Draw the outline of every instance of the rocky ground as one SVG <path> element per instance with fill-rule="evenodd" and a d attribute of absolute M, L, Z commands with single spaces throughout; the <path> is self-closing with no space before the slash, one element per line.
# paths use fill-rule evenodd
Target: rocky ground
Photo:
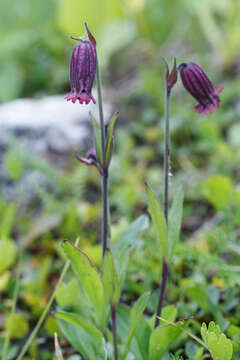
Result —
<path fill-rule="evenodd" d="M 32 193 L 34 188 L 45 185 L 44 174 L 35 169 L 28 166 L 25 170 L 18 182 L 13 182 L 15 175 L 11 178 L 6 170 L 6 161 L 5 156 L 7 152 L 10 154 L 7 161 L 8 165 L 15 168 L 19 166 L 18 159 L 23 154 L 32 159 L 31 162 L 37 161 L 46 160 L 59 169 L 64 169 L 68 166 L 70 157 L 73 157 L 75 152 L 83 153 L 90 147 L 92 143 L 90 118 L 88 113 L 91 112 L 97 119 L 98 109 L 97 105 L 91 104 L 81 106 L 64 101 L 64 95 L 44 97 L 40 99 L 20 99 L 0 105 L 0 174 L 1 194 L 11 200 L 17 197 L 16 192 Z M 111 113 L 111 105 L 105 102 L 104 106 L 105 114 L 105 118 L 108 119 Z"/>

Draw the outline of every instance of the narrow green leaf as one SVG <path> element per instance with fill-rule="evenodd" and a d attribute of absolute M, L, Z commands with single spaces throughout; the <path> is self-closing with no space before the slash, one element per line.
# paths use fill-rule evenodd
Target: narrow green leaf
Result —
<path fill-rule="evenodd" d="M 179 188 L 175 197 L 172 204 L 169 215 L 168 233 L 169 255 L 168 253 L 169 259 L 170 262 L 171 260 L 174 255 L 175 249 L 177 244 L 179 240 L 181 225 L 182 219 L 183 203 L 183 199 L 184 195 L 182 189 L 183 188 Z"/>
<path fill-rule="evenodd" d="M 151 332 L 151 328 L 147 321 L 142 317 L 135 331 L 134 336 L 136 339 L 138 345 L 139 351 L 142 357 L 142 360 L 148 359 L 149 347 L 149 343 Z"/>
<path fill-rule="evenodd" d="M 137 319 L 138 319 L 140 314 L 142 314 L 146 307 L 149 299 L 150 293 L 151 292 L 147 292 L 143 294 L 142 294 L 135 303 L 133 307 L 130 312 L 130 325 L 133 326 Z"/>
<path fill-rule="evenodd" d="M 118 341 L 122 344 L 126 344 L 127 339 L 129 330 L 129 325 L 130 311 L 130 307 L 125 304 L 119 303 L 117 307 L 117 331 Z"/>
<path fill-rule="evenodd" d="M 94 326 L 85 319 L 79 315 L 74 313 L 66 312 L 64 312 L 60 311 L 62 312 L 57 312 L 54 314 L 56 318 L 64 320 L 74 325 L 84 329 L 88 334 L 92 336 L 97 343 L 102 344 L 103 340 L 103 337 L 100 331 Z"/>
<path fill-rule="evenodd" d="M 167 258 L 167 228 L 165 218 L 160 206 L 159 202 L 157 198 L 151 188 L 147 185 L 146 188 L 147 193 L 149 201 L 149 210 L 153 223 L 155 230 L 157 240 L 160 251 L 161 256 L 162 260 Z"/>
<path fill-rule="evenodd" d="M 181 333 L 181 329 L 172 326 L 168 326 L 162 327 L 160 326 L 154 329 L 150 338 L 149 356 L 149 360 L 160 360 L 169 348 L 172 343 L 175 342 Z M 172 322 L 176 320 L 175 319 L 177 314 L 177 310 L 175 306 L 168 306 L 163 309 L 162 314 L 162 318 Z"/>
<path fill-rule="evenodd" d="M 118 284 L 117 275 L 114 263 L 113 257 L 110 250 L 108 248 L 107 250 L 104 258 L 103 273 L 103 281 L 104 285 L 105 295 L 108 301 L 114 304 L 117 304 L 119 296 L 118 295 Z"/>
<path fill-rule="evenodd" d="M 102 158 L 103 160 L 102 154 L 101 139 L 100 128 L 98 123 L 95 118 L 92 114 L 90 111 L 91 122 L 92 120 L 94 133 L 95 146 L 96 150 L 97 158 L 100 164 L 102 164 Z"/>
<path fill-rule="evenodd" d="M 132 340 L 136 329 L 141 319 L 148 302 L 150 294 L 148 293 L 144 293 L 136 302 L 130 313 L 130 328 L 127 340 L 122 358 L 122 360 L 124 360 L 126 357 L 129 351 Z"/>
<path fill-rule="evenodd" d="M 119 114 L 117 111 L 113 116 L 110 122 L 110 124 L 108 128 L 107 141 L 106 140 L 105 155 L 105 165 L 107 165 L 110 163 L 112 155 L 113 139 L 113 132 L 115 124 L 116 121 L 119 115 Z"/>
<path fill-rule="evenodd" d="M 57 322 L 60 328 L 64 335 L 73 346 L 82 356 L 86 360 L 90 360 L 94 359 L 99 360 L 105 359 L 104 352 L 105 354 L 104 346 L 103 342 L 101 345 L 97 340 L 96 342 L 94 337 L 87 331 L 83 328 L 75 325 L 65 320 L 57 318 Z"/>
<path fill-rule="evenodd" d="M 112 156 L 113 148 L 113 139 L 114 141 L 113 136 L 110 142 L 108 151 L 106 152 L 105 163 L 107 167 L 110 164 Z"/>
<path fill-rule="evenodd" d="M 131 252 L 126 250 L 122 255 L 122 256 L 116 259 L 115 260 L 116 268 L 118 279 L 118 287 L 119 297 L 120 297 L 125 279 L 127 274 L 127 271 L 131 253 L 129 253 Z"/>
<path fill-rule="evenodd" d="M 70 258 L 73 268 L 79 280 L 82 284 L 85 290 L 88 295 L 94 309 L 96 317 L 96 321 L 99 326 L 104 326 L 105 312 L 105 305 L 104 288 L 102 280 L 97 270 L 94 265 L 85 253 L 76 247 L 68 241 L 65 241 L 61 244 L 64 250 Z"/>
<path fill-rule="evenodd" d="M 122 233 L 118 239 L 113 245 L 113 255 L 114 259 L 122 256 L 126 249 L 130 250 L 130 251 L 134 249 L 136 247 L 138 240 L 138 236 L 140 232 L 146 230 L 149 226 L 149 219 L 147 215 L 141 215 L 129 225 L 127 229 Z"/>

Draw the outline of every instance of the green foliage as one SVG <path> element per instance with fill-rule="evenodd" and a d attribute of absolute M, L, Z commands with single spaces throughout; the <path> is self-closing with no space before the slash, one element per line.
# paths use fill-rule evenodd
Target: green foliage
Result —
<path fill-rule="evenodd" d="M 110 163 L 112 157 L 113 141 L 113 133 L 115 125 L 115 123 L 118 117 L 119 113 L 115 113 L 110 122 L 108 128 L 106 143 L 105 148 L 105 163 L 107 167 Z"/>
<path fill-rule="evenodd" d="M 149 360 L 160 360 L 169 348 L 171 344 L 175 342 L 181 333 L 181 329 L 166 324 L 160 321 L 160 325 L 155 329 L 153 331 L 150 338 Z M 176 318 L 177 312 L 177 308 L 174 306 L 168 306 L 163 309 L 162 314 L 162 318 L 170 322 L 174 322 Z"/>
<path fill-rule="evenodd" d="M 58 316 L 59 317 L 58 323 L 62 331 L 65 336 L 78 351 L 83 355 L 85 359 L 89 360 L 94 359 L 100 360 L 104 359 L 104 346 L 103 339 L 101 340 L 101 333 L 97 336 L 97 329 L 92 327 L 90 324 L 86 324 L 86 320 L 77 318 L 77 320 L 74 318 L 74 325 L 72 322 L 73 320 L 68 318 L 70 317 L 69 313 L 67 314 L 67 321 L 60 318 L 60 316 L 65 318 L 64 314 L 59 313 Z"/>
<path fill-rule="evenodd" d="M 67 77 L 63 69 L 63 62 L 61 58 L 64 52 L 64 47 L 69 44 L 60 36 L 56 24 L 53 20 L 56 12 L 56 5 L 52 2 L 44 0 L 37 4 L 33 4 L 30 0 L 22 0 L 20 11 L 18 1 L 13 0 L 11 4 L 11 10 L 8 6 L 6 1 L 2 1 L 0 5 L 0 13 L 5 15 L 1 18 L 0 35 L 1 43 L 0 47 L 1 53 L 0 60 L 2 71 L 1 76 L 1 82 L 3 86 L 0 92 L 0 102 L 7 101 L 20 97 L 32 95 L 33 92 L 43 88 L 47 89 L 52 92 L 56 93 L 56 89 L 60 90 L 63 84 L 67 82 Z"/>
<path fill-rule="evenodd" d="M 17 210 L 16 205 L 12 203 L 8 203 L 0 200 L 0 212 L 1 218 L 0 235 L 0 239 L 7 239 L 11 237 L 11 233 L 14 225 L 14 222 Z"/>
<path fill-rule="evenodd" d="M 13 314 L 10 318 L 9 316 L 5 324 L 5 328 L 7 329 L 9 325 L 9 321 L 11 321 L 11 337 L 14 338 L 21 338 L 26 336 L 29 330 L 29 325 L 27 321 L 23 315 L 21 314 Z"/>
<path fill-rule="evenodd" d="M 44 322 L 44 327 L 46 331 L 50 336 L 54 336 L 54 334 L 59 334 L 60 332 L 56 319 L 51 316 L 48 316 L 46 319 L 45 324 Z"/>
<path fill-rule="evenodd" d="M 143 317 L 142 317 L 138 324 L 138 325 L 135 330 L 134 336 L 137 342 L 140 354 L 141 354 L 142 359 L 144 359 L 148 358 L 149 348 L 149 343 L 151 332 L 151 328 L 149 324 L 145 318 Z"/>
<path fill-rule="evenodd" d="M 20 180 L 21 177 L 23 173 L 23 167 L 24 165 L 21 154 L 20 152 L 16 152 L 12 147 L 9 151 L 7 151 L 4 157 L 4 165 L 7 175 L 14 181 Z"/>
<path fill-rule="evenodd" d="M 62 244 L 63 249 L 69 257 L 71 261 L 74 270 L 76 274 L 78 279 L 82 284 L 88 296 L 94 311 L 95 312 L 96 322 L 101 328 L 105 329 L 105 302 L 104 289 L 103 282 L 97 270 L 86 254 L 67 241 L 64 241 Z"/>
<path fill-rule="evenodd" d="M 7 198 L 0 202 L 0 265 L 1 315 L 9 314 L 15 281 L 16 243 L 24 246 L 24 261 L 21 269 L 22 279 L 17 311 L 31 326 L 37 322 L 61 270 L 63 260 L 56 257 L 56 241 L 61 238 L 75 238 L 76 234 L 80 235 L 81 247 L 90 257 L 91 261 L 81 252 L 76 257 L 77 276 L 73 278 L 71 273 L 67 274 L 66 282 L 58 287 L 56 295 L 59 312 L 69 319 L 58 319 L 63 333 L 70 343 L 59 340 L 65 357 L 80 357 L 79 352 L 87 359 L 113 358 L 111 324 L 104 324 L 105 333 L 102 332 L 100 312 L 109 317 L 109 301 L 118 301 L 117 318 L 119 358 L 127 351 L 126 359 L 148 360 L 151 352 L 152 358 L 202 360 L 207 356 L 204 344 L 208 348 L 213 359 L 228 353 L 227 358 L 238 359 L 240 306 L 239 301 L 239 219 L 240 215 L 239 168 L 239 80 L 236 60 L 239 49 L 239 0 L 190 1 L 146 0 L 87 2 L 70 1 L 50 2 L 46 0 L 39 2 L 13 0 L 10 7 L 6 1 L 0 2 L 0 13 L 4 14 L 0 23 L 1 102 L 21 97 L 65 93 L 69 88 L 68 61 L 73 45 L 68 38 L 70 34 L 82 36 L 81 16 L 86 20 L 97 39 L 100 61 L 102 66 L 110 65 L 103 78 L 108 102 L 114 100 L 121 109 L 122 122 L 116 141 L 116 154 L 111 164 L 110 179 L 110 198 L 115 240 L 106 260 L 104 274 L 102 280 L 93 264 L 100 268 L 101 254 L 98 231 L 100 219 L 99 177 L 96 169 L 77 165 L 71 160 L 63 170 L 61 159 L 67 154 L 53 154 L 61 170 L 27 150 L 23 151 L 18 142 L 10 141 L 3 156 L 3 182 L 1 195 Z M 156 244 L 152 228 L 146 233 L 140 233 L 149 227 L 148 216 L 142 216 L 131 222 L 147 208 L 143 185 L 146 180 L 160 193 L 162 186 L 161 162 L 163 153 L 163 71 L 160 59 L 165 51 L 170 57 L 178 54 L 178 63 L 192 59 L 203 66 L 215 86 L 224 85 L 220 107 L 211 115 L 203 118 L 193 111 L 194 101 L 183 89 L 180 80 L 171 102 L 171 169 L 170 197 L 173 201 L 169 215 L 168 242 L 167 250 L 162 238 L 164 226 L 163 217 L 156 197 L 150 193 L 153 213 L 157 219 L 153 227 L 161 236 L 161 242 Z M 161 261 L 159 247 L 171 264 L 166 303 L 177 304 L 178 318 L 187 320 L 170 324 L 162 320 L 159 329 L 153 329 L 151 316 L 156 310 L 157 296 L 154 290 L 145 308 L 146 292 L 158 286 Z M 41 341 L 36 341 L 25 359 L 49 360 L 53 358 L 52 349 L 47 349 L 55 325 L 48 320 L 41 330 Z M 7 359 L 15 359 L 26 334 L 17 320 L 19 337 L 12 337 Z M 197 338 L 202 321 L 208 322 L 211 317 L 231 339 L 231 345 L 228 339 L 211 325 L 207 331 L 207 343 Z M 22 184 L 30 171 L 39 174 L 47 185 L 31 184 L 33 188 L 23 191 Z M 107 147 L 107 162 L 112 155 L 113 120 Z M 105 306 L 96 303 L 98 296 L 93 297 L 100 282 Z M 89 329 L 89 324 L 106 339 L 104 344 Z M 182 210 L 183 192 L 173 192 L 181 183 L 186 197 Z M 0 337 L 0 354 L 6 332 L 3 328 Z M 85 267 L 92 275 L 84 280 Z M 11 195 L 21 211 L 8 200 Z M 178 237 L 182 222 L 181 243 Z M 100 138 L 97 147 L 100 154 Z M 195 341 L 194 346 L 187 345 Z"/>
<path fill-rule="evenodd" d="M 139 325 L 140 321 L 141 321 L 142 315 L 147 305 L 149 298 L 149 294 L 145 293 L 137 300 L 130 312 L 130 326 L 128 335 L 127 339 L 122 358 L 122 360 L 125 360 L 126 357 L 130 348 L 131 343 L 136 330 Z"/>
<path fill-rule="evenodd" d="M 146 189 L 149 201 L 149 211 L 151 215 L 155 231 L 161 258 L 166 260 L 167 256 L 168 249 L 167 238 L 167 228 L 165 218 L 160 206 L 159 202 L 153 191 L 151 190 L 149 186 L 147 186 Z"/>
<path fill-rule="evenodd" d="M 203 185 L 203 194 L 210 203 L 218 210 L 222 210 L 227 207 L 228 207 L 233 195 L 233 188 L 232 183 L 230 178 L 222 175 L 218 175 L 214 176 L 211 176 Z"/>
<path fill-rule="evenodd" d="M 69 241 L 64 241 L 62 245 L 64 250 L 70 258 L 72 264 L 78 279 L 86 292 L 95 312 L 96 320 L 95 322 L 102 331 L 106 332 L 105 322 L 109 312 L 109 303 L 116 304 L 121 293 L 121 288 L 118 284 L 118 277 L 119 274 L 123 282 L 129 258 L 129 247 L 133 249 L 136 245 L 136 237 L 140 231 L 144 230 L 148 225 L 147 217 L 143 216 L 134 222 L 115 244 L 113 252 L 116 256 L 116 260 L 124 259 L 123 263 L 118 262 L 118 275 L 114 264 L 112 253 L 107 249 L 103 266 L 103 281 L 95 267 L 86 254 L 76 248 Z M 86 319 L 82 316 L 74 313 L 58 312 L 54 315 L 56 315 L 60 327 L 65 335 L 69 340 L 87 359 L 94 353 L 96 358 L 98 358 L 103 340 L 103 334 Z M 124 359 L 127 357 L 131 344 L 139 323 L 142 321 L 142 316 L 147 304 L 149 298 L 149 294 L 143 294 L 137 301 L 130 312 L 128 335 L 122 357 Z M 66 301 L 62 301 L 61 296 L 62 288 L 57 289 L 57 297 L 60 303 L 67 305 L 71 302 L 71 298 Z M 82 339 L 78 340 L 75 336 L 75 326 L 79 327 L 82 334 Z M 91 343 L 96 335 L 100 338 L 95 342 L 95 349 Z M 88 312 L 84 309 L 84 314 L 86 318 Z M 124 257 L 124 253 L 128 253 L 128 257 Z M 142 336 L 138 331 L 138 339 Z M 88 349 L 85 348 L 85 344 L 89 345 Z M 146 346 L 144 346 L 142 351 L 146 350 Z M 66 290 L 64 285 L 63 291 Z"/>
<path fill-rule="evenodd" d="M 12 240 L 5 239 L 1 239 L 0 242 L 0 273 L 4 271 L 10 267 L 14 262 L 16 258 L 17 252 L 17 248 L 15 244 Z"/>
<path fill-rule="evenodd" d="M 186 289 L 186 294 L 192 301 L 196 301 L 201 308 L 205 310 L 208 310 L 210 306 L 210 302 L 209 297 L 207 291 L 202 287 L 198 286 L 194 286 Z"/>
<path fill-rule="evenodd" d="M 89 27 L 93 33 L 99 32 L 99 28 L 100 28 L 105 24 L 117 18 L 121 17 L 122 13 L 121 2 L 118 0 L 111 1 L 109 0 L 104 0 L 100 3 L 97 3 L 93 0 L 91 0 L 83 4 L 81 4 L 73 0 L 67 1 L 65 0 L 59 3 L 58 10 L 58 22 L 61 27 L 65 32 L 66 34 L 70 33 L 80 35 L 78 34 L 84 31 L 81 29 L 79 24 L 83 24 L 87 20 Z"/>
<path fill-rule="evenodd" d="M 98 161 L 101 165 L 103 162 L 103 157 L 101 143 L 100 126 L 94 116 L 90 113 L 92 123 L 93 123 L 94 134 L 95 146 Z"/>
<path fill-rule="evenodd" d="M 58 319 L 61 319 L 66 321 L 83 329 L 92 337 L 96 345 L 96 347 L 103 345 L 104 340 L 100 331 L 95 327 L 83 318 L 77 314 L 71 313 L 56 312 L 55 315 Z"/>
<path fill-rule="evenodd" d="M 104 259 L 103 270 L 103 280 L 105 295 L 110 304 L 117 304 L 120 295 L 119 292 L 117 275 L 114 263 L 114 260 L 112 255 L 109 249 L 107 249 L 106 252 Z"/>
<path fill-rule="evenodd" d="M 106 23 L 101 27 L 101 30 L 98 36 L 98 51 L 99 57 L 101 64 L 101 66 L 106 67 L 114 56 L 119 53 L 126 47 L 128 47 L 135 39 L 137 35 L 137 29 L 135 24 L 132 20 L 127 17 L 123 18 L 119 18 Z M 114 38 L 112 35 L 114 32 Z"/>
<path fill-rule="evenodd" d="M 139 232 L 143 231 L 147 229 L 149 225 L 149 221 L 147 215 L 142 215 L 133 222 L 124 232 L 119 238 L 113 246 L 112 250 L 119 282 L 119 292 L 121 293 L 126 275 L 128 267 L 130 256 L 132 251 L 136 248 L 139 237 L 138 238 Z"/>
<path fill-rule="evenodd" d="M 65 309 L 73 307 L 76 308 L 78 307 L 80 303 L 86 306 L 88 305 L 86 303 L 84 304 L 83 297 L 79 288 L 77 279 L 74 278 L 68 282 L 64 282 L 59 285 L 56 290 L 56 299 L 61 309 Z"/>
<path fill-rule="evenodd" d="M 179 240 L 181 225 L 182 220 L 183 204 L 183 196 L 184 198 L 183 189 L 179 188 L 173 200 L 173 201 L 169 214 L 168 236 L 169 245 L 168 256 L 171 262 L 174 255 L 177 244 Z"/>
<path fill-rule="evenodd" d="M 220 328 L 218 324 L 217 326 L 213 321 L 211 322 L 210 322 L 208 326 L 204 323 L 202 324 L 201 331 L 201 335 L 203 340 L 210 352 L 212 357 L 213 357 L 213 360 L 230 360 L 232 359 L 233 347 L 230 339 L 229 339 L 222 333 Z"/>
<path fill-rule="evenodd" d="M 203 360 L 204 359 L 203 355 L 204 349 L 203 348 L 199 348 L 196 353 L 194 359 L 195 360 Z"/>
<path fill-rule="evenodd" d="M 17 355 L 18 351 L 18 346 L 16 345 L 12 345 L 7 354 L 7 359 L 10 360 L 15 359 Z M 2 354 L 2 344 L 0 344 L 0 354 Z"/>

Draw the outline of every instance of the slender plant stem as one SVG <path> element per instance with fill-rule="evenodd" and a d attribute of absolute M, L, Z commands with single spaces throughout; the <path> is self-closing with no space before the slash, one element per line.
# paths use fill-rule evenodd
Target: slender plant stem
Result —
<path fill-rule="evenodd" d="M 22 251 L 20 248 L 20 251 L 18 267 L 17 271 L 16 282 L 13 295 L 13 300 L 11 310 L 8 321 L 7 333 L 5 339 L 1 358 L 2 360 L 6 360 L 7 358 L 7 356 L 9 345 L 12 329 L 13 321 L 13 317 L 15 312 L 17 301 L 19 295 L 20 283 L 20 272 L 22 260 Z"/>
<path fill-rule="evenodd" d="M 102 92 L 102 88 L 101 73 L 98 59 L 98 55 L 96 55 L 96 79 L 97 85 L 98 99 L 99 113 L 100 123 L 101 139 L 102 159 L 103 164 L 104 164 L 105 156 L 105 127 L 104 120 L 103 107 Z"/>
<path fill-rule="evenodd" d="M 16 360 L 21 360 L 28 350 L 33 341 L 37 334 L 50 309 L 53 302 L 55 298 L 57 288 L 63 280 L 64 277 L 70 265 L 70 260 L 68 260 L 65 265 L 62 271 L 59 279 L 51 296 L 47 304 L 46 305 L 44 310 L 35 327 L 31 333 L 28 339 L 24 345 L 21 351 Z M 79 239 L 77 239 L 75 245 L 77 246 L 79 242 Z"/>
<path fill-rule="evenodd" d="M 169 163 L 170 149 L 169 145 L 170 143 L 169 128 L 169 111 L 170 95 L 167 89 L 166 88 L 165 101 L 165 105 L 164 130 L 164 212 L 167 228 L 168 226 L 168 196 L 169 176 Z"/>
<path fill-rule="evenodd" d="M 107 131 L 107 127 L 105 127 L 103 111 L 102 88 L 101 76 L 99 63 L 97 55 L 96 71 L 97 87 L 99 108 L 100 128 L 101 135 L 102 161 L 101 181 L 102 189 L 101 187 L 102 197 L 102 213 L 101 232 L 102 254 L 102 261 L 101 268 L 103 269 L 104 258 L 107 249 L 110 245 L 111 241 L 111 224 L 110 217 L 109 194 L 108 189 L 109 185 L 108 166 L 109 165 L 105 165 L 105 152 Z M 116 320 L 117 316 L 116 309 L 116 304 L 111 304 L 112 327 L 112 331 L 114 352 L 114 360 L 118 360 L 117 339 L 117 329 Z"/>
<path fill-rule="evenodd" d="M 104 121 L 103 109 L 102 90 L 101 75 L 99 63 L 97 55 L 96 75 L 97 83 L 98 100 L 99 108 L 100 128 L 101 136 L 102 158 L 102 169 L 101 176 L 102 190 L 101 188 L 102 196 L 102 213 L 101 232 L 102 254 L 102 268 L 105 254 L 107 248 L 110 244 L 111 237 L 110 230 L 110 211 L 109 207 L 108 184 L 108 168 L 105 167 L 105 153 L 106 135 L 106 131 Z"/>
<path fill-rule="evenodd" d="M 155 322 L 155 328 L 158 327 L 159 323 L 159 318 L 161 314 L 162 310 L 163 304 L 166 288 L 168 276 L 168 265 L 164 259 L 163 258 L 162 269 L 162 273 L 160 289 L 157 310 Z"/>
<path fill-rule="evenodd" d="M 108 246 L 108 242 L 110 234 L 109 229 L 109 208 L 108 189 L 108 175 L 107 171 L 103 171 L 103 174 L 101 175 L 102 183 L 102 226 L 101 230 L 102 244 L 102 266 L 103 264 L 104 258 L 106 250 Z"/>
<path fill-rule="evenodd" d="M 167 228 L 168 231 L 168 197 L 169 175 L 169 161 L 170 151 L 169 120 L 169 114 L 170 94 L 166 85 L 165 101 L 165 105 L 164 128 L 164 212 Z M 162 264 L 162 272 L 160 289 L 159 293 L 159 297 L 156 316 L 155 323 L 156 328 L 159 324 L 159 318 L 161 315 L 164 300 L 166 289 L 169 271 L 169 267 L 165 259 L 163 259 Z"/>
<path fill-rule="evenodd" d="M 117 326 L 116 321 L 117 319 L 116 304 L 111 304 L 111 308 L 112 322 L 112 330 L 113 338 L 114 356 L 114 360 L 118 360 L 117 340 Z"/>

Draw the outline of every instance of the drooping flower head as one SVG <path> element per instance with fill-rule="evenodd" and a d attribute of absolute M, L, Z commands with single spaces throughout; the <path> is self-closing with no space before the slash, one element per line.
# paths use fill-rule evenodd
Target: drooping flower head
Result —
<path fill-rule="evenodd" d="M 220 100 L 218 95 L 223 89 L 223 87 L 217 87 L 215 90 L 211 82 L 205 73 L 197 64 L 193 62 L 183 63 L 178 66 L 178 71 L 180 71 L 182 82 L 185 88 L 199 103 L 195 107 L 196 111 L 201 114 L 207 114 L 213 112 L 215 108 L 219 107 Z"/>
<path fill-rule="evenodd" d="M 92 88 L 96 72 L 96 42 L 94 38 L 90 32 L 85 24 L 88 34 L 89 40 L 84 40 L 71 37 L 74 39 L 80 41 L 80 44 L 76 45 L 73 50 L 71 58 L 70 72 L 71 90 L 71 94 L 66 97 L 67 101 L 72 101 L 74 104 L 78 99 L 80 104 L 86 103 L 87 104 L 92 100 L 95 105 L 96 101 L 92 95 Z"/>

